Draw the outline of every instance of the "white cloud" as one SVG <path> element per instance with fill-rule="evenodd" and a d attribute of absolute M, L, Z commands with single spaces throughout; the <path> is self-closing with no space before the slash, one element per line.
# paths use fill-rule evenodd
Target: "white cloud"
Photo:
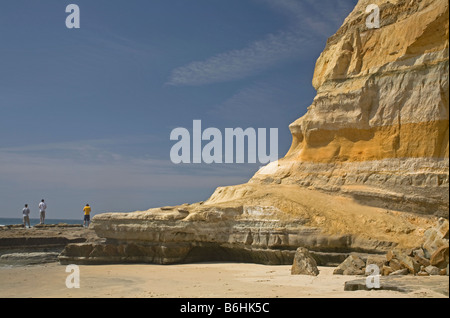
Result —
<path fill-rule="evenodd" d="M 244 49 L 226 52 L 210 58 L 205 61 L 197 61 L 176 69 L 172 73 L 168 84 L 173 85 L 201 85 L 219 82 L 234 80 L 253 75 L 284 60 L 295 56 L 303 50 L 306 44 L 305 39 L 291 32 L 278 32 L 280 33 L 268 35 L 264 40 L 256 41 L 252 43 Z"/>
<path fill-rule="evenodd" d="M 317 1 L 273 0 L 257 0 L 290 18 L 290 25 L 285 30 L 267 35 L 264 39 L 254 41 L 244 48 L 225 52 L 209 58 L 203 61 L 195 61 L 172 71 L 168 83 L 175 86 L 190 85 L 194 86 L 240 79 L 256 74 L 294 57 L 302 56 L 313 45 L 322 42 L 324 38 L 331 35 L 339 27 L 335 18 L 337 9 L 342 15 L 346 8 L 350 9 L 352 4 L 344 0 L 333 1 L 317 4 Z"/>

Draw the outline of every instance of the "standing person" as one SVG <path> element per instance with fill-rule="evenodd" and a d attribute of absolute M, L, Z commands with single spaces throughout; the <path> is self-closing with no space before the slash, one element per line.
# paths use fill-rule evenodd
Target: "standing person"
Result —
<path fill-rule="evenodd" d="M 28 208 L 28 204 L 25 204 L 25 208 L 24 206 L 22 213 L 23 213 L 23 223 L 25 228 L 26 228 L 26 224 L 28 224 L 28 228 L 31 228 L 29 216 L 30 212 L 30 209 Z"/>
<path fill-rule="evenodd" d="M 84 227 L 90 227 L 89 226 L 90 218 L 91 206 L 90 208 L 89 204 L 85 204 L 87 205 L 83 208 L 84 214 Z M 87 223 L 87 226 L 86 225 Z"/>
<path fill-rule="evenodd" d="M 45 201 L 44 203 L 44 199 L 43 198 L 39 204 L 40 216 L 40 224 L 44 224 L 45 218 L 46 207 L 47 208 Z"/>

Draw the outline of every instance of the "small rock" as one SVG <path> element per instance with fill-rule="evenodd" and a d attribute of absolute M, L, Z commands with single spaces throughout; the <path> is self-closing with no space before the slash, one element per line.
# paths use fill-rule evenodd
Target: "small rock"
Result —
<path fill-rule="evenodd" d="M 430 258 L 437 250 L 443 246 L 448 246 L 448 240 L 449 224 L 448 220 L 444 219 L 445 218 L 440 218 L 435 227 L 429 229 L 424 233 L 425 241 L 422 247 L 425 253 L 426 258 Z"/>
<path fill-rule="evenodd" d="M 315 259 L 311 255 L 307 249 L 300 247 L 296 251 L 294 258 L 293 264 L 291 268 L 291 275 L 306 275 L 317 276 L 319 273 Z"/>
<path fill-rule="evenodd" d="M 355 255 L 350 255 L 350 256 L 334 270 L 333 274 L 338 275 L 364 275 L 365 273 L 365 262 L 359 257 Z"/>
<path fill-rule="evenodd" d="M 413 255 L 414 260 L 421 265 L 425 267 L 430 265 L 430 261 L 425 257 L 425 253 L 424 253 L 423 249 L 419 248 L 421 249 L 414 250 Z"/>
<path fill-rule="evenodd" d="M 381 270 L 381 275 L 384 276 L 389 276 L 389 274 L 390 274 L 395 271 L 390 267 L 385 265 L 384 265 Z"/>
<path fill-rule="evenodd" d="M 439 275 L 440 271 L 440 269 L 434 266 L 430 265 L 425 268 L 425 270 L 430 276 Z"/>
<path fill-rule="evenodd" d="M 369 255 L 367 258 L 366 263 L 366 267 L 369 265 L 373 264 L 377 265 L 380 270 L 384 267 L 383 266 L 387 264 L 387 259 L 385 255 Z"/>
<path fill-rule="evenodd" d="M 395 255 L 393 250 L 389 250 L 386 255 L 386 258 L 388 262 L 389 262 L 396 257 L 395 256 Z"/>
<path fill-rule="evenodd" d="M 405 275 L 407 275 L 409 272 L 410 271 L 406 268 L 404 268 L 393 272 L 390 274 L 388 275 L 390 276 Z"/>
<path fill-rule="evenodd" d="M 449 247 L 448 245 L 446 246 L 442 246 L 437 250 L 435 252 L 431 257 L 430 261 L 431 265 L 438 267 L 441 269 L 446 267 L 449 262 Z"/>
<path fill-rule="evenodd" d="M 391 267 L 393 271 L 396 271 L 402 269 L 403 267 L 397 259 L 394 258 L 389 261 L 389 267 Z"/>
<path fill-rule="evenodd" d="M 421 271 L 417 273 L 417 276 L 429 276 L 429 274 L 425 271 Z"/>
<path fill-rule="evenodd" d="M 449 239 L 449 222 L 448 220 L 444 218 L 440 218 L 437 223 L 437 228 L 439 232 L 440 232 L 443 238 Z"/>
<path fill-rule="evenodd" d="M 410 252 L 408 251 L 394 251 L 396 259 L 398 259 L 398 260 L 402 266 L 403 267 L 408 269 L 411 274 L 416 274 L 420 269 L 420 264 L 416 261 L 410 256 L 409 257 Z"/>
<path fill-rule="evenodd" d="M 424 252 L 422 248 L 418 248 L 414 250 L 412 254 L 412 256 L 417 256 L 423 258 L 425 258 L 425 256 Z"/>

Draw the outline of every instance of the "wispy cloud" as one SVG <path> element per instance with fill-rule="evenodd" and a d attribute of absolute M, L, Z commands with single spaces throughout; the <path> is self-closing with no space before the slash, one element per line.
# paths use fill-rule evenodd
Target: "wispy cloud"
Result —
<path fill-rule="evenodd" d="M 326 1 L 318 5 L 316 1 L 304 0 L 300 1 L 292 0 L 255 0 L 269 6 L 273 9 L 285 15 L 290 22 L 286 30 L 279 31 L 269 34 L 265 38 L 249 43 L 246 47 L 222 53 L 202 61 L 195 61 L 173 70 L 167 84 L 176 86 L 189 85 L 200 85 L 235 80 L 251 76 L 265 70 L 294 57 L 298 57 L 308 52 L 308 47 L 328 36 L 339 26 L 337 21 L 331 17 L 336 15 L 335 9 L 342 12 L 350 9 L 353 5 L 350 0 Z"/>
<path fill-rule="evenodd" d="M 291 23 L 290 28 L 302 33 L 307 34 L 311 37 L 328 37 L 332 35 L 343 22 L 343 18 L 347 15 L 356 4 L 357 0 L 323 0 L 321 1 L 313 0 L 254 0 L 256 1 L 264 3 L 273 8 L 273 9 L 282 13 L 287 17 L 291 19 Z"/>
<path fill-rule="evenodd" d="M 291 32 L 280 32 L 276 34 L 270 34 L 264 39 L 259 41 L 255 41 L 245 48 L 238 50 L 229 51 L 210 58 L 205 61 L 201 61 L 193 62 L 185 66 L 175 69 L 172 73 L 168 84 L 173 85 L 200 85 L 234 80 L 253 75 L 274 65 L 283 60 L 293 57 L 301 51 L 305 45 L 305 38 L 299 36 Z"/>
<path fill-rule="evenodd" d="M 32 158 L 35 160 L 45 158 L 58 159 L 68 159 L 80 162 L 102 162 L 119 159 L 122 156 L 113 151 L 107 150 L 110 148 L 116 147 L 127 142 L 126 140 L 116 139 L 99 139 L 95 140 L 85 140 L 65 142 L 27 145 L 23 146 L 7 147 L 0 148 L 0 159 L 5 158 L 8 156 L 15 156 L 18 158 Z"/>
<path fill-rule="evenodd" d="M 41 187 L 64 187 L 68 189 L 84 189 L 89 188 L 95 190 L 116 189 L 126 191 L 134 189 L 155 189 L 216 187 L 219 176 L 222 184 L 232 184 L 246 180 L 253 171 L 248 166 L 240 165 L 175 165 L 170 160 L 169 155 L 165 158 L 155 158 L 145 154 L 131 155 L 115 150 L 120 148 L 125 143 L 141 143 L 148 140 L 148 138 L 139 137 L 134 140 L 93 140 L 35 145 L 10 148 L 0 148 L 0 178 L 6 184 L 35 185 Z"/>

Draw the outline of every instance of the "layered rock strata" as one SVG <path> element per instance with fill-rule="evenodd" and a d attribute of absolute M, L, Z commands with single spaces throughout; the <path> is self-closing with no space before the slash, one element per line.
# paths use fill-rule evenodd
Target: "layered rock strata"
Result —
<path fill-rule="evenodd" d="M 306 115 L 289 125 L 293 138 L 292 146 L 284 158 L 264 168 L 255 175 L 251 182 L 298 184 L 326 191 L 337 191 L 350 195 L 364 203 L 407 211 L 444 216 L 448 218 L 449 116 L 448 29 L 448 2 L 443 0 L 401 1 L 372 1 L 359 2 L 337 33 L 329 39 L 326 48 L 317 61 L 313 81 L 317 94 Z M 381 12 L 380 29 L 367 29 L 364 23 L 366 6 L 372 3 L 378 4 Z"/>
<path fill-rule="evenodd" d="M 206 261 L 229 261 L 250 262 L 266 264 L 292 264 L 296 248 L 301 247 L 308 248 L 319 266 L 340 264 L 351 252 L 366 253 L 384 253 L 397 246 L 415 247 L 420 245 L 424 232 L 432 226 L 433 218 L 420 218 L 415 215 L 371 207 L 365 207 L 350 199 L 305 189 L 297 185 L 255 185 L 235 186 L 235 192 L 245 192 L 240 200 L 227 201 L 219 189 L 213 199 L 197 204 L 151 209 L 147 211 L 128 213 L 107 213 L 94 216 L 91 226 L 99 237 L 107 238 L 105 243 L 69 244 L 58 258 L 62 264 L 75 263 L 90 264 L 113 263 L 132 263 L 136 262 L 166 264 Z M 224 193 L 231 193 L 228 187 Z"/>
<path fill-rule="evenodd" d="M 336 34 L 329 39 L 325 49 L 317 61 L 313 82 L 318 94 L 305 115 L 290 125 L 293 139 L 291 148 L 285 157 L 263 168 L 246 184 L 220 188 L 204 203 L 152 209 L 133 213 L 108 213 L 95 216 L 91 225 L 98 235 L 107 239 L 105 244 L 71 244 L 59 257 L 62 263 L 101 263 L 144 262 L 164 264 L 199 261 L 229 260 L 273 264 L 291 264 L 297 247 L 308 248 L 318 265 L 339 264 L 352 252 L 384 254 L 393 248 L 414 248 L 422 245 L 424 232 L 432 227 L 438 216 L 448 217 L 449 189 L 448 167 L 449 163 L 448 118 L 449 85 L 448 66 L 448 2 L 444 0 L 370 0 L 360 0 Z M 367 29 L 365 8 L 372 3 L 378 4 L 381 12 L 380 29 Z"/>
<path fill-rule="evenodd" d="M 5 265 L 25 265 L 38 264 L 58 261 L 58 256 L 64 249 L 69 244 L 89 242 L 99 242 L 104 241 L 97 237 L 94 232 L 84 228 L 80 225 L 56 224 L 47 224 L 45 225 L 37 225 L 31 228 L 26 228 L 22 225 L 16 225 L 0 226 L 0 266 Z"/>

